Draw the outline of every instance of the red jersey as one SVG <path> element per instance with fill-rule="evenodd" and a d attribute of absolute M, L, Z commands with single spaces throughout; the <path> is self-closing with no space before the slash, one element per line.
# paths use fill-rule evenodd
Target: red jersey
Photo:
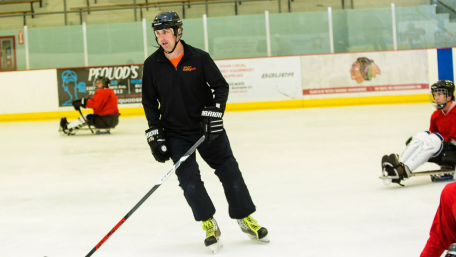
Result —
<path fill-rule="evenodd" d="M 113 90 L 108 88 L 103 88 L 97 90 L 94 95 L 91 99 L 87 100 L 86 107 L 87 108 L 91 108 L 94 110 L 94 114 L 102 116 L 114 114 L 119 114 L 118 107 L 118 100 Z"/>
<path fill-rule="evenodd" d="M 449 141 L 453 140 L 456 141 L 456 110 L 454 102 L 452 102 L 453 106 L 450 109 L 447 114 L 443 114 L 442 110 L 435 110 L 431 117 L 431 122 L 429 131 L 433 133 L 439 133 L 443 137 L 445 141 Z"/>
<path fill-rule="evenodd" d="M 443 252 L 448 249 L 451 244 L 456 242 L 456 222 L 455 218 L 456 210 L 456 183 L 453 182 L 445 186 L 441 194 L 440 203 L 432 225 L 429 238 L 425 247 L 420 256 L 423 257 L 440 257 Z"/>

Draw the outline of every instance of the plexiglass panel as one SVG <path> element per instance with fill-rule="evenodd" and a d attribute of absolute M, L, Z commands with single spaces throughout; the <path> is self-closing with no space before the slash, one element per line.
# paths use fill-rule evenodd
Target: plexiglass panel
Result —
<path fill-rule="evenodd" d="M 84 66 L 84 58 L 83 39 L 82 26 L 68 26 L 66 27 L 40 28 L 28 29 L 29 58 L 30 62 L 30 69 L 37 69 L 52 68 L 67 67 Z"/>
<path fill-rule="evenodd" d="M 332 11 L 333 41 L 335 53 L 394 50 L 392 8 L 378 8 L 376 9 L 349 9 Z M 330 37 L 328 11 L 313 12 L 269 14 L 271 56 L 280 56 L 330 53 Z M 209 52 L 213 59 L 260 57 L 267 56 L 266 15 L 261 14 L 224 17 L 208 17 L 207 22 Z M 412 7 L 395 7 L 395 13 L 398 49 L 438 48 L 447 47 L 456 47 L 456 23 L 450 21 L 450 13 L 440 11 L 441 6 L 425 5 Z M 87 25 L 88 66 L 135 64 L 145 61 L 143 27 L 143 22 Z M 85 66 L 82 26 L 67 26 L 65 27 L 39 28 L 29 28 L 28 33 L 30 68 L 35 69 Z M 183 40 L 194 47 L 205 50 L 204 28 L 203 19 L 183 19 Z M 0 36 L 15 36 L 16 44 L 16 61 L 18 70 L 26 69 L 25 54 L 25 44 L 18 45 L 18 35 L 20 30 L 1 30 Z M 147 57 L 157 50 L 154 33 L 151 27 L 151 21 L 146 21 Z M 448 6 L 456 5 L 456 0 L 445 0 Z"/>
<path fill-rule="evenodd" d="M 225 17 L 213 18 L 208 18 L 208 30 L 209 52 L 214 59 L 238 58 L 267 56 L 266 28 L 265 21 L 265 15 L 248 15 L 244 16 Z"/>
<path fill-rule="evenodd" d="M 88 58 L 89 66 L 107 65 L 126 64 L 133 64 L 142 63 L 144 59 L 143 27 L 142 22 L 137 22 L 133 23 L 106 24 L 98 25 L 87 25 L 87 38 Z"/>
<path fill-rule="evenodd" d="M 334 44 L 335 52 L 356 52 L 371 51 L 394 50 L 392 26 L 392 8 L 388 9 L 377 9 L 355 10 L 347 10 L 333 11 L 333 20 Z"/>
<path fill-rule="evenodd" d="M 398 44 L 398 49 L 437 48 L 455 46 L 455 42 L 456 24 L 449 21 L 449 13 L 436 13 L 435 6 L 422 6 L 420 7 L 397 8 L 396 13 Z"/>
<path fill-rule="evenodd" d="M 309 54 L 330 53 L 328 12 L 311 12 L 309 13 L 295 13 L 273 14 L 269 14 L 270 26 L 271 54 L 275 56 L 292 55 Z"/>

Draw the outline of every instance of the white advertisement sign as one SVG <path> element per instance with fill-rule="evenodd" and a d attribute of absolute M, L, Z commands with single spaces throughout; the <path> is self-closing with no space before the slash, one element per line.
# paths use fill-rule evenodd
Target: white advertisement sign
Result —
<path fill-rule="evenodd" d="M 416 51 L 378 52 L 358 53 L 310 56 L 302 56 L 302 69 L 303 99 L 338 97 L 366 96 L 371 95 L 418 94 L 429 88 L 428 73 L 428 56 L 426 50 L 414 50 Z"/>
<path fill-rule="evenodd" d="M 223 60 L 215 61 L 221 72 L 230 86 L 230 93 L 228 99 L 228 103 L 245 102 L 279 101 L 286 100 L 295 100 L 302 99 L 301 69 L 300 62 L 300 57 L 294 57 L 261 58 L 251 59 L 243 59 Z"/>

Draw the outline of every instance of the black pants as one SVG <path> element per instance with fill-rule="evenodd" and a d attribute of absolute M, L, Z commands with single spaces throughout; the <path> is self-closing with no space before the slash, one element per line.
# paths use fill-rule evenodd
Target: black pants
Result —
<path fill-rule="evenodd" d="M 120 114 L 109 115 L 101 116 L 93 114 L 89 114 L 88 113 L 87 118 L 88 125 L 93 126 L 96 128 L 105 129 L 113 128 L 117 126 L 119 122 L 119 118 Z"/>
<path fill-rule="evenodd" d="M 211 168 L 215 169 L 215 173 L 223 185 L 225 195 L 229 205 L 229 214 L 232 219 L 241 219 L 255 212 L 255 208 L 246 185 L 244 181 L 236 160 L 233 155 L 226 131 L 210 143 L 203 142 L 197 149 L 203 159 Z M 215 208 L 207 192 L 201 179 L 199 167 L 196 161 L 196 156 L 194 152 L 176 171 L 179 182 L 179 186 L 183 189 L 185 197 L 193 212 L 196 221 L 204 221 L 212 217 L 215 213 Z M 176 163 L 196 142 L 200 138 L 199 134 L 187 136 L 171 136 L 167 137 L 167 141 L 173 162 Z"/>
<path fill-rule="evenodd" d="M 449 166 L 454 167 L 456 164 L 456 146 L 451 143 L 452 142 L 444 141 L 443 144 L 443 148 L 441 152 L 438 156 L 434 157 L 431 157 L 428 161 L 428 162 L 432 162 L 437 164 L 441 166 Z"/>

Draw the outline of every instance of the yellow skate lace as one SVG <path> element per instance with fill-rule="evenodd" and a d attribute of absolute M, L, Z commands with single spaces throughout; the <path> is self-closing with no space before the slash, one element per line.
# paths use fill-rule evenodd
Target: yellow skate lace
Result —
<path fill-rule="evenodd" d="M 244 224 L 248 226 L 250 229 L 250 230 L 254 232 L 258 239 L 258 231 L 262 228 L 255 219 L 250 216 L 243 218 L 243 220 Z"/>
<path fill-rule="evenodd" d="M 208 238 L 212 236 L 215 236 L 214 227 L 214 223 L 213 225 L 212 219 L 210 219 L 206 221 L 203 221 L 202 225 L 202 229 L 205 230 L 206 230 L 206 238 Z"/>

